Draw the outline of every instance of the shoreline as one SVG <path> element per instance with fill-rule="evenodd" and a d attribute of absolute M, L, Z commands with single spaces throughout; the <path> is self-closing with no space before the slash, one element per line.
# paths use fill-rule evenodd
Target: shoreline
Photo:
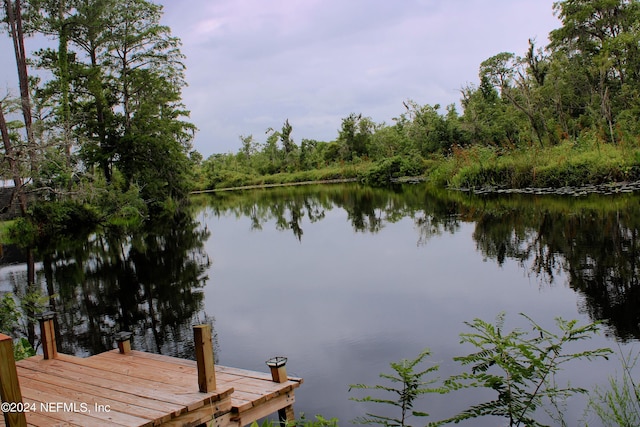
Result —
<path fill-rule="evenodd" d="M 243 186 L 230 187 L 209 189 L 210 190 L 199 190 L 193 191 L 189 194 L 202 194 L 228 191 L 232 191 L 254 189 L 259 189 L 279 187 L 296 186 L 320 184 L 349 183 L 354 182 L 358 182 L 359 178 L 344 178 L 340 179 L 319 180 L 284 183 L 263 184 L 259 184 Z"/>
<path fill-rule="evenodd" d="M 487 186 L 479 188 L 464 188 L 444 187 L 450 190 L 479 195 L 514 194 L 549 195 L 554 195 L 578 197 L 590 194 L 598 194 L 607 195 L 640 192 L 640 180 L 634 181 L 614 182 L 602 184 L 590 184 L 578 186 L 510 188 L 503 186 Z M 191 195 L 222 192 L 297 186 L 329 184 L 348 183 L 360 182 L 359 178 L 343 178 L 339 179 L 318 180 L 284 183 L 261 184 L 192 191 Z M 426 177 L 402 177 L 391 180 L 391 184 L 417 184 L 427 181 Z"/>
<path fill-rule="evenodd" d="M 583 195 L 596 194 L 609 195 L 627 193 L 632 193 L 640 191 L 640 181 L 625 181 L 623 182 L 614 182 L 602 184 L 593 184 L 578 186 L 547 187 L 508 188 L 496 186 L 488 186 L 475 189 L 471 188 L 459 188 L 458 191 L 479 195 L 492 194 L 521 194 L 544 195 L 585 196 Z"/>

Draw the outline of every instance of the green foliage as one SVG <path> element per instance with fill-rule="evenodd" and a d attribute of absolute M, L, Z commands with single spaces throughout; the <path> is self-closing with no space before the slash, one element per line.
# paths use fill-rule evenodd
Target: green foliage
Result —
<path fill-rule="evenodd" d="M 38 322 L 37 316 L 44 312 L 48 306 L 49 301 L 49 297 L 43 294 L 41 290 L 32 286 L 24 294 L 20 295 L 20 309 L 24 314 L 23 320 L 27 323 L 32 323 L 34 324 Z M 26 327 L 22 328 L 26 330 Z"/>
<path fill-rule="evenodd" d="M 215 155 L 204 161 L 190 154 L 195 127 L 187 121 L 189 113 L 181 101 L 185 69 L 179 41 L 161 21 L 162 7 L 147 0 L 64 2 L 49 0 L 35 0 L 25 3 L 25 24 L 31 32 L 45 34 L 58 42 L 35 53 L 32 63 L 51 77 L 45 81 L 34 80 L 34 109 L 53 114 L 34 114 L 35 139 L 39 149 L 18 150 L 15 167 L 4 175 L 30 175 L 38 192 L 49 201 L 79 200 L 78 204 L 94 204 L 118 225 L 141 222 L 152 216 L 169 214 L 183 204 L 189 191 L 247 185 L 327 175 L 324 171 L 309 174 L 301 172 L 340 168 L 346 172 L 336 178 L 359 176 L 372 185 L 382 185 L 398 177 L 422 174 L 430 161 L 430 180 L 433 184 L 468 188 L 495 185 L 516 187 L 578 185 L 640 178 L 640 165 L 633 151 L 639 147 L 640 81 L 640 2 L 620 0 L 560 0 L 552 6 L 563 26 L 549 33 L 550 45 L 543 52 L 532 39 L 522 56 L 509 52 L 497 53 L 479 64 L 479 82 L 462 88 L 461 115 L 452 103 L 443 112 L 440 105 L 421 104 L 409 99 L 391 127 L 355 112 L 342 119 L 335 141 L 302 140 L 299 148 L 292 139 L 293 125 L 288 121 L 267 131 L 264 143 L 251 136 L 242 136 L 239 153 Z M 109 193 L 121 192 L 125 203 L 112 210 L 113 194 L 102 197 L 78 196 L 79 190 L 105 189 Z M 18 129 L 26 126 L 20 122 L 9 122 L 10 138 L 17 148 L 25 143 Z M 589 141 L 591 152 L 579 150 L 585 139 Z M 17 110 L 21 102 L 13 102 L 5 107 Z M 91 175 L 103 174 L 105 185 Z M 621 149 L 615 153 L 604 146 Z"/>
<path fill-rule="evenodd" d="M 137 185 L 129 185 L 120 172 L 114 172 L 111 182 L 107 183 L 105 179 L 99 176 L 87 187 L 83 187 L 83 196 L 72 201 L 76 203 L 75 209 L 91 212 L 92 217 L 88 220 L 81 225 L 87 230 L 98 225 L 123 229 L 134 229 L 140 226 L 149 216 L 149 209 L 150 205 L 143 200 L 140 189 Z M 71 204 L 71 201 L 65 203 Z"/>
<path fill-rule="evenodd" d="M 14 358 L 16 361 L 31 357 L 36 355 L 36 351 L 26 338 L 22 337 L 14 341 Z"/>
<path fill-rule="evenodd" d="M 20 322 L 23 318 L 23 313 L 31 313 L 31 322 L 35 321 L 35 315 L 42 312 L 45 301 L 40 293 L 36 291 L 32 291 L 24 295 L 19 306 L 16 303 L 15 297 L 10 293 L 5 293 L 0 300 L 0 332 L 10 336 L 14 337 L 22 333 L 23 328 Z M 20 360 L 32 356 L 36 354 L 35 350 L 26 338 L 22 337 L 14 339 L 13 346 L 15 360 Z"/>
<path fill-rule="evenodd" d="M 9 229 L 9 239 L 26 247 L 49 239 L 62 237 L 69 238 L 94 227 L 99 221 L 99 216 L 96 209 L 92 206 L 79 204 L 72 201 L 63 201 L 61 202 L 43 202 L 36 205 L 32 208 L 28 216 L 19 218 Z"/>
<path fill-rule="evenodd" d="M 442 168 L 448 168 L 448 184 L 457 188 L 477 188 L 494 185 L 514 188 L 579 186 L 589 184 L 597 184 L 640 179 L 640 170 L 635 150 L 622 146 L 602 145 L 585 137 L 579 140 L 577 144 L 566 142 L 552 147 L 514 150 L 506 152 L 497 148 L 473 146 L 466 149 L 455 150 L 453 157 L 446 160 Z"/>
<path fill-rule="evenodd" d="M 576 360 L 608 357 L 612 350 L 604 348 L 574 352 L 565 350 L 568 344 L 588 339 L 598 332 L 598 324 L 594 323 L 582 326 L 574 320 L 566 321 L 560 318 L 556 318 L 557 333 L 545 329 L 526 316 L 522 315 L 529 322 L 531 329 L 527 332 L 517 329 L 507 333 L 503 330 L 505 317 L 504 313 L 497 317 L 495 325 L 479 319 L 466 323 L 473 331 L 461 334 L 461 343 L 473 345 L 477 351 L 468 355 L 453 358 L 464 366 L 469 366 L 471 370 L 447 379 L 444 383 L 452 390 L 467 388 L 479 388 L 493 390 L 497 393 L 496 399 L 474 405 L 455 416 L 432 425 L 437 425 L 485 416 L 499 416 L 507 419 L 510 427 L 521 426 L 544 426 L 535 419 L 537 409 L 544 407 L 545 402 L 550 402 L 553 407 L 557 407 L 564 400 L 577 393 L 586 393 L 585 389 L 569 386 L 564 387 L 556 384 L 555 377 L 563 365 Z M 550 414 L 559 417 L 561 422 L 561 414 Z"/>
<path fill-rule="evenodd" d="M 360 114 L 352 113 L 342 120 L 341 128 L 339 132 L 338 141 L 344 148 L 342 159 L 350 161 L 357 157 L 367 156 L 369 154 L 371 138 L 375 130 L 375 124 L 370 118 L 364 117 Z"/>
<path fill-rule="evenodd" d="M 398 418 L 368 413 L 366 417 L 353 420 L 359 424 L 378 424 L 386 426 L 408 426 L 409 416 L 420 417 L 428 416 L 427 413 L 413 410 L 415 402 L 420 396 L 429 393 L 445 393 L 447 389 L 440 387 L 428 387 L 438 380 L 423 381 L 423 377 L 438 370 L 440 366 L 434 365 L 419 371 L 415 370 L 416 366 L 423 362 L 426 357 L 430 355 L 430 351 L 426 348 L 414 359 L 409 360 L 404 359 L 399 362 L 392 362 L 390 365 L 395 374 L 380 374 L 380 378 L 388 381 L 392 385 L 378 385 L 352 384 L 349 389 L 372 390 L 380 391 L 391 396 L 382 398 L 369 396 L 361 398 L 351 398 L 355 401 L 379 403 L 396 407 L 400 412 Z"/>
<path fill-rule="evenodd" d="M 30 177 L 39 197 L 49 202 L 62 203 L 74 201 L 80 206 L 90 202 L 102 210 L 113 212 L 110 205 L 99 205 L 107 198 L 94 197 L 105 185 L 93 173 L 101 174 L 108 185 L 118 181 L 125 181 L 109 188 L 109 192 L 119 191 L 129 200 L 131 187 L 136 187 L 140 202 L 147 205 L 142 213 L 154 215 L 185 201 L 193 180 L 194 161 L 188 156 L 195 126 L 185 120 L 189 113 L 181 103 L 181 90 L 185 86 L 183 56 L 179 49 L 180 41 L 172 36 L 169 28 L 160 24 L 163 7 L 147 0 L 73 1 L 33 0 L 24 5 L 25 26 L 29 31 L 53 37 L 57 43 L 36 53 L 32 62 L 35 67 L 48 71 L 49 80 L 33 79 L 34 103 L 34 135 L 39 148 L 26 150 L 28 157 L 18 159 L 20 168 Z M 55 206 L 51 212 L 57 225 L 67 220 L 65 210 Z"/>
<path fill-rule="evenodd" d="M 366 183 L 375 186 L 382 186 L 390 184 L 394 180 L 401 177 L 413 176 L 417 176 L 424 172 L 425 167 L 420 156 L 416 156 L 409 158 L 401 156 L 396 156 L 383 160 L 378 163 L 367 172 L 362 180 Z"/>
<path fill-rule="evenodd" d="M 221 171 L 211 175 L 210 179 L 207 184 L 207 189 L 219 188 L 223 188 L 236 187 L 246 185 L 252 185 L 247 183 L 255 181 L 255 175 L 248 174 L 240 172 L 226 171 Z"/>
<path fill-rule="evenodd" d="M 304 427 L 338 427 L 338 420 L 334 418 L 327 419 L 320 415 L 316 415 L 315 419 L 311 420 L 307 419 L 304 414 L 303 414 L 299 420 L 295 420 L 291 425 L 295 426 Z M 268 419 L 264 419 L 260 424 L 255 420 L 251 425 L 251 427 L 273 427 L 280 426 L 281 424 Z"/>
<path fill-rule="evenodd" d="M 7 243 L 7 242 L 9 238 L 9 233 L 10 229 L 14 226 L 15 222 L 15 220 L 9 220 L 7 221 L 1 221 L 0 224 L 0 242 L 2 242 Z"/>
<path fill-rule="evenodd" d="M 336 417 L 327 419 L 320 415 L 316 415 L 314 420 L 307 420 L 302 413 L 301 419 L 295 423 L 297 425 L 301 425 L 304 427 L 338 427 L 338 421 Z"/>
<path fill-rule="evenodd" d="M 17 330 L 20 317 L 20 313 L 12 293 L 5 293 L 0 300 L 0 332 L 8 335 L 12 335 Z"/>
<path fill-rule="evenodd" d="M 371 166 L 369 162 L 362 162 L 355 164 L 334 165 L 308 170 L 299 170 L 291 172 L 282 172 L 263 175 L 253 172 L 249 173 L 241 171 L 241 167 L 235 168 L 240 170 L 230 170 L 227 166 L 235 162 L 226 155 L 216 155 L 204 162 L 203 168 L 207 176 L 205 179 L 207 183 L 206 187 L 201 189 L 218 189 L 248 186 L 256 186 L 276 184 L 283 184 L 350 179 L 354 180 L 366 174 Z"/>
<path fill-rule="evenodd" d="M 480 85 L 477 87 L 470 85 L 462 89 L 462 98 L 463 114 L 460 125 L 466 132 L 469 144 L 477 145 L 488 145 L 500 147 L 511 147 L 520 145 L 522 130 L 522 114 L 509 104 L 500 98 L 498 92 L 490 83 L 488 76 L 480 75 Z"/>
<path fill-rule="evenodd" d="M 92 225 L 97 222 L 97 212 L 92 208 L 87 206 L 65 201 L 66 202 L 56 202 L 42 203 L 34 206 L 31 212 L 30 217 L 34 222 L 40 225 L 40 228 L 45 227 L 45 231 L 58 232 L 63 232 L 70 231 L 75 228 L 79 228 Z"/>
<path fill-rule="evenodd" d="M 410 150 L 415 150 L 425 157 L 435 154 L 447 154 L 454 145 L 465 145 L 467 139 L 460 125 L 459 118 L 453 105 L 447 106 L 447 112 L 444 116 L 438 112 L 440 105 L 420 105 L 414 101 L 408 100 L 402 103 L 407 110 L 396 119 L 396 131 L 403 136 Z"/>
<path fill-rule="evenodd" d="M 360 177 L 369 185 L 384 185 L 399 177 L 425 175 L 433 185 L 443 186 L 447 185 L 457 188 L 478 188 L 491 185 L 515 188 L 532 187 L 558 187 L 572 185 L 596 184 L 640 179 L 640 152 L 633 147 L 606 145 L 590 142 L 572 143 L 566 142 L 552 147 L 527 149 L 505 150 L 499 148 L 474 145 L 466 148 L 455 148 L 451 157 L 438 156 L 426 160 L 414 151 L 411 155 L 398 155 L 371 163 L 367 162 L 354 163 L 294 172 L 267 175 L 245 172 L 239 167 L 234 166 L 227 156 L 220 155 L 213 161 L 205 162 L 204 168 L 208 177 L 207 188 L 223 188 L 270 183 L 282 183 Z"/>
<path fill-rule="evenodd" d="M 341 145 L 336 142 L 329 142 L 325 148 L 323 155 L 325 162 L 330 163 L 334 163 L 340 160 Z"/>
<path fill-rule="evenodd" d="M 623 369 L 622 376 L 610 376 L 608 387 L 603 387 L 599 386 L 594 389 L 590 396 L 588 412 L 595 414 L 605 427 L 634 427 L 640 425 L 640 388 L 634 379 L 633 371 L 637 364 L 639 355 L 633 356 L 630 352 L 627 356 L 620 354 L 620 361 Z"/>
<path fill-rule="evenodd" d="M 3 233 L 3 239 L 5 239 L 5 243 L 13 243 L 21 245 L 25 247 L 32 246 L 36 244 L 39 235 L 38 226 L 34 222 L 24 218 L 19 218 L 7 226 L 5 235 Z"/>

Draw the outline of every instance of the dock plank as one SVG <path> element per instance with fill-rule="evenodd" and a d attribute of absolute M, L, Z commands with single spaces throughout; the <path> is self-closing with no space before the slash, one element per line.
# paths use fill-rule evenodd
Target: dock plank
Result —
<path fill-rule="evenodd" d="M 216 375 L 223 373 L 246 378 L 253 378 L 271 382 L 272 381 L 271 374 L 266 372 L 253 371 L 244 369 L 219 365 L 216 365 Z M 134 356 L 138 357 L 142 360 L 158 360 L 162 361 L 167 356 L 152 353 L 148 353 L 134 350 L 130 353 Z M 177 359 L 174 363 L 189 367 L 189 366 L 196 367 L 196 361 L 185 359 Z M 116 349 L 112 351 L 106 352 L 91 357 L 101 357 L 118 356 L 119 354 Z M 287 376 L 289 380 L 300 384 L 303 383 L 303 378 Z"/>
<path fill-rule="evenodd" d="M 46 418 L 54 420 L 54 424 L 58 423 L 68 423 L 81 426 L 110 427 L 124 426 L 127 427 L 138 427 L 138 424 L 123 424 L 107 418 L 98 416 L 98 417 L 93 416 L 93 414 L 83 413 L 79 411 L 61 411 L 59 412 L 46 412 Z M 39 405 L 39 401 L 31 398 L 23 397 L 23 402 L 31 404 Z M 42 412 L 35 412 L 36 415 L 42 415 Z"/>
<path fill-rule="evenodd" d="M 114 371 L 147 378 L 151 376 L 158 381 L 170 384 L 177 384 L 186 387 L 193 387 L 192 380 L 192 376 L 197 376 L 197 367 L 193 364 L 174 363 L 173 361 L 167 361 L 165 356 L 163 359 L 150 359 L 141 357 L 137 355 L 124 355 L 112 352 L 106 352 L 78 362 L 84 365 L 97 367 L 109 364 L 114 367 Z M 231 387 L 230 382 L 237 378 L 223 375 L 219 378 L 216 372 L 217 386 L 217 390 L 222 390 L 226 387 Z"/>
<path fill-rule="evenodd" d="M 130 406 L 133 413 L 144 413 L 150 416 L 159 416 L 163 413 L 165 417 L 170 417 L 174 414 L 178 414 L 184 410 L 184 406 L 142 397 L 136 399 L 135 404 L 131 403 L 131 394 L 123 392 L 103 388 L 73 380 L 58 377 L 45 372 L 33 371 L 26 369 L 18 368 L 20 378 L 32 378 L 42 383 L 51 385 L 78 392 L 86 393 L 97 396 L 99 395 L 112 401 L 120 402 L 125 405 Z"/>
<path fill-rule="evenodd" d="M 74 424 L 70 422 L 52 418 L 48 416 L 38 412 L 30 412 L 26 414 L 27 426 L 32 427 L 85 427 L 79 424 Z"/>
<path fill-rule="evenodd" d="M 108 370 L 109 372 L 127 376 L 133 378 L 137 378 L 146 380 L 151 379 L 155 382 L 175 386 L 186 389 L 192 389 L 193 392 L 199 392 L 197 383 L 194 385 L 191 378 L 189 378 L 189 374 L 193 375 L 193 372 L 185 372 L 185 370 L 175 370 L 169 369 L 168 364 L 162 364 L 157 362 L 153 365 L 149 364 L 140 364 L 133 358 L 129 358 L 125 356 L 120 358 L 104 358 L 96 357 L 67 359 L 73 356 L 61 355 L 60 360 L 68 361 L 73 363 L 102 370 Z"/>
<path fill-rule="evenodd" d="M 226 384 L 234 388 L 232 399 L 234 410 L 240 412 L 248 410 L 290 391 L 302 384 L 302 378 L 290 378 L 286 383 L 275 383 L 272 379 L 270 373 L 263 373 L 242 369 L 216 365 L 216 376 L 218 384 Z M 138 367 L 140 363 L 159 369 L 173 370 L 182 374 L 191 373 L 196 373 L 195 361 L 180 359 L 175 364 L 166 362 L 163 356 L 149 353 L 133 351 L 128 355 L 122 355 L 114 351 L 99 354 L 91 358 L 102 361 L 108 361 L 127 360 L 131 363 L 130 368 Z"/>
<path fill-rule="evenodd" d="M 198 373 L 195 361 L 135 351 L 123 355 L 115 350 L 84 358 L 61 354 L 47 361 L 39 355 L 16 362 L 24 402 L 36 405 L 40 410 L 26 414 L 27 425 L 36 427 L 93 426 L 151 427 L 160 425 L 188 427 L 211 423 L 217 427 L 239 427 L 262 416 L 282 409 L 294 401 L 293 390 L 301 385 L 302 379 L 292 378 L 283 383 L 275 383 L 269 374 L 216 365 L 216 391 L 202 394 L 198 388 Z M 0 424 L 5 421 L 0 413 Z"/>
<path fill-rule="evenodd" d="M 208 416 L 204 407 L 195 411 L 185 414 L 179 418 L 175 419 L 163 424 L 163 427 L 196 427 L 200 426 L 204 423 L 203 420 L 207 420 Z M 210 424 L 207 424 L 207 427 L 212 426 L 218 427 L 223 426 L 242 427 L 236 422 L 231 420 L 232 416 L 231 413 L 225 413 L 215 418 L 215 421 Z"/>
<path fill-rule="evenodd" d="M 251 378 L 268 381 L 272 381 L 271 373 L 266 373 L 248 370 L 239 368 L 224 366 L 217 366 L 221 372 L 239 376 L 246 378 Z M 288 376 L 288 380 L 299 384 L 303 383 L 303 378 Z"/>
<path fill-rule="evenodd" d="M 169 358 L 163 355 L 147 353 L 136 351 L 132 351 L 128 354 L 121 354 L 117 351 L 110 351 L 91 356 L 91 359 L 100 360 L 117 360 L 115 361 L 128 360 L 140 365 L 145 365 L 153 367 L 161 366 L 165 369 L 175 372 L 183 373 L 188 375 L 193 374 L 197 374 L 197 366 L 195 361 L 186 359 L 174 358 Z"/>
<path fill-rule="evenodd" d="M 47 383 L 35 378 L 29 378 L 24 375 L 21 379 L 21 388 L 29 392 L 24 394 L 35 400 L 37 394 L 32 391 L 36 389 L 38 393 L 43 392 L 47 393 L 46 399 L 38 399 L 41 403 L 47 404 L 53 402 L 80 402 L 86 405 L 88 410 L 93 412 L 98 410 L 98 408 L 109 408 L 109 413 L 118 414 L 124 414 L 123 418 L 132 417 L 131 421 L 135 421 L 139 426 L 148 423 L 153 426 L 155 420 L 167 420 L 171 418 L 171 414 L 157 410 L 152 410 L 143 406 L 135 405 L 111 399 L 107 396 L 100 394 L 87 393 L 87 390 L 80 391 Z"/>
<path fill-rule="evenodd" d="M 237 413 L 232 414 L 231 420 L 236 422 L 241 426 L 245 426 L 259 419 L 267 416 L 287 406 L 293 405 L 295 401 L 293 394 L 286 393 L 281 395 L 267 403 L 261 405 L 257 405 L 247 409 L 247 410 Z"/>
<path fill-rule="evenodd" d="M 89 384 L 112 390 L 125 392 L 140 397 L 145 397 L 180 405 L 186 405 L 188 410 L 195 409 L 211 401 L 213 397 L 217 398 L 217 394 L 211 393 L 199 393 L 197 387 L 191 390 L 168 384 L 159 384 L 150 379 L 145 379 L 138 377 L 132 377 L 95 368 L 76 363 L 70 363 L 58 359 L 33 361 L 31 357 L 18 362 L 20 367 L 37 371 L 51 373 L 62 378 L 72 379 Z"/>

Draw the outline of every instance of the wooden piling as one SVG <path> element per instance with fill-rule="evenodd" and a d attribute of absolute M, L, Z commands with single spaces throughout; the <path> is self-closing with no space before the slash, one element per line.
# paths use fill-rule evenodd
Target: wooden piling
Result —
<path fill-rule="evenodd" d="M 294 412 L 293 405 L 289 405 L 284 408 L 279 410 L 278 411 L 278 415 L 279 421 L 282 426 L 291 427 L 295 427 L 295 416 Z"/>
<path fill-rule="evenodd" d="M 11 405 L 15 405 L 18 410 L 18 405 L 22 405 L 22 398 L 14 356 L 12 338 L 4 334 L 0 334 L 0 396 L 3 402 L 9 403 Z M 27 427 L 26 418 L 24 412 L 3 412 L 6 427 Z"/>
<path fill-rule="evenodd" d="M 266 362 L 270 369 L 272 380 L 277 383 L 283 383 L 288 381 L 288 378 L 286 370 L 287 357 L 278 356 L 270 359 Z M 278 415 L 281 426 L 286 426 L 293 427 L 295 420 L 293 405 L 288 405 L 283 408 L 278 410 Z"/>
<path fill-rule="evenodd" d="M 47 311 L 38 316 L 39 324 L 40 324 L 41 338 L 44 359 L 53 359 L 57 357 L 57 347 L 55 335 L 55 329 L 54 322 L 55 312 L 51 311 Z"/>
<path fill-rule="evenodd" d="M 270 359 L 266 362 L 270 369 L 271 374 L 273 382 L 282 383 L 287 382 L 288 378 L 286 370 L 287 357 L 278 356 Z"/>
<path fill-rule="evenodd" d="M 117 343 L 120 354 L 129 354 L 131 351 L 131 339 L 132 333 L 123 331 L 115 334 L 115 339 Z"/>
<path fill-rule="evenodd" d="M 212 392 L 216 390 L 216 384 L 214 358 L 211 329 L 210 325 L 209 324 L 193 326 L 195 351 L 198 375 L 198 383 L 200 392 Z"/>

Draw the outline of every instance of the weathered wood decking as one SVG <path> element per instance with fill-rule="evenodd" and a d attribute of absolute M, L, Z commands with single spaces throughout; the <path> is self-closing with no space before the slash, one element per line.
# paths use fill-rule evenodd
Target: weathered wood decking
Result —
<path fill-rule="evenodd" d="M 288 378 L 276 383 L 271 374 L 219 366 L 215 366 L 215 391 L 200 392 L 199 367 L 196 362 L 172 357 L 129 350 L 125 353 L 115 350 L 84 358 L 56 353 L 53 358 L 46 359 L 40 355 L 19 361 L 15 364 L 23 403 L 28 410 L 25 414 L 27 426 L 193 426 L 213 422 L 206 425 L 239 427 L 278 411 L 292 420 L 294 391 L 303 381 L 298 378 Z M 3 402 L 6 393 L 3 389 Z"/>

